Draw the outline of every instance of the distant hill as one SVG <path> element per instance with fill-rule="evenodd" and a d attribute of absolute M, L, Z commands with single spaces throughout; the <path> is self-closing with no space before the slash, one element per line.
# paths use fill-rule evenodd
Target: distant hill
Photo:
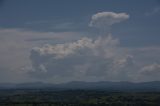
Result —
<path fill-rule="evenodd" d="M 127 82 L 110 82 L 106 81 L 96 82 L 85 82 L 79 81 L 75 81 L 73 82 L 58 84 L 52 84 L 39 82 L 27 83 L 16 84 L 10 83 L 1 83 L 0 85 L 0 89 L 37 89 L 60 90 L 81 90 L 79 89 L 86 90 L 97 90 L 114 91 L 124 91 L 122 92 L 129 91 L 154 91 L 160 91 L 160 81 L 144 82 L 139 83 Z"/>

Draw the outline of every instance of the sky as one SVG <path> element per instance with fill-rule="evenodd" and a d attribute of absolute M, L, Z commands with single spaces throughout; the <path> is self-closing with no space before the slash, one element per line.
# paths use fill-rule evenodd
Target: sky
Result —
<path fill-rule="evenodd" d="M 160 13 L 160 0 L 138 0 L 140 1 L 130 0 L 0 0 L 0 83 L 7 83 L 5 82 L 13 83 L 36 82 L 38 81 L 50 83 L 60 83 L 74 81 L 87 81 L 91 82 L 98 81 L 129 81 L 133 82 L 160 81 Z"/>

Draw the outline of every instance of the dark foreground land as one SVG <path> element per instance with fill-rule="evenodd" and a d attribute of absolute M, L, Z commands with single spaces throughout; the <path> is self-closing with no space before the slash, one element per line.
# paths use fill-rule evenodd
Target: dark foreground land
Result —
<path fill-rule="evenodd" d="M 22 90 L 0 90 L 0 106 L 160 106 L 160 92 L 113 92 L 94 90 L 65 90 L 61 91 L 43 90 L 24 90 L 20 89 Z"/>

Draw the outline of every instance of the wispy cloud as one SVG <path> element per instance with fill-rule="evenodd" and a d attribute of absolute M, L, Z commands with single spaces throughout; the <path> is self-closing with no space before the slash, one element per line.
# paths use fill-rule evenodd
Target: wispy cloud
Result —
<path fill-rule="evenodd" d="M 156 7 L 152 9 L 152 10 L 145 13 L 145 16 L 152 16 L 156 14 L 160 13 L 160 7 Z"/>

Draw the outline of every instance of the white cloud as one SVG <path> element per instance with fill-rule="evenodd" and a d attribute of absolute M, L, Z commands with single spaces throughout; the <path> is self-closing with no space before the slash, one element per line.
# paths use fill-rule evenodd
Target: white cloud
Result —
<path fill-rule="evenodd" d="M 147 75 L 151 75 L 160 74 L 160 64 L 154 63 L 155 64 L 148 65 L 143 67 L 141 71 L 141 73 Z"/>
<path fill-rule="evenodd" d="M 89 24 L 90 27 L 103 28 L 109 27 L 113 25 L 114 24 L 119 23 L 129 18 L 129 15 L 125 13 L 121 13 L 109 12 L 100 12 L 98 13 L 93 15 Z"/>
<path fill-rule="evenodd" d="M 34 47 L 40 46 L 44 44 L 49 42 L 52 43 L 63 42 L 67 40 L 75 39 L 75 38 L 81 34 L 74 32 L 61 32 L 57 33 L 53 32 L 40 32 L 32 31 L 21 29 L 7 29 L 1 28 L 0 31 L 0 68 L 4 68 L 6 72 L 4 73 L 9 73 L 14 77 L 5 77 L 6 79 L 6 81 L 14 81 L 18 78 L 21 76 L 23 76 L 22 79 L 18 81 L 23 81 L 23 78 L 27 76 L 26 73 L 24 73 L 21 71 L 22 67 L 27 66 L 31 64 L 29 58 L 29 51 Z M 42 65 L 41 68 L 41 69 L 45 69 Z M 1 74 L 3 74 L 1 70 L 0 73 Z M 18 75 L 19 77 L 15 77 Z M 22 73 L 23 75 L 21 75 Z M 2 79 L 1 81 L 3 81 Z M 29 82 L 29 79 L 28 80 Z"/>
<path fill-rule="evenodd" d="M 151 64 L 147 65 L 146 65 L 142 67 L 140 71 L 138 73 L 138 77 L 137 78 L 138 80 L 147 81 L 151 81 L 160 80 L 160 76 L 159 78 L 160 74 L 160 64 L 156 63 Z"/>
<path fill-rule="evenodd" d="M 86 37 L 82 37 L 81 39 L 74 42 L 65 43 L 52 45 L 48 44 L 43 45 L 45 46 L 40 47 L 36 47 L 32 49 L 30 58 L 32 62 L 32 67 L 29 73 L 30 73 L 31 76 L 36 77 L 41 79 L 44 78 L 48 79 L 52 79 L 56 77 L 60 78 L 60 79 L 65 77 L 69 80 L 84 80 L 82 79 L 88 80 L 92 77 L 93 79 L 93 77 L 97 79 L 112 80 L 124 80 L 128 79 L 128 75 L 126 74 L 121 74 L 126 72 L 128 68 L 132 66 L 132 56 L 128 56 L 120 47 L 118 47 L 119 42 L 118 39 L 113 39 L 111 35 L 106 35 L 108 36 L 100 36 L 95 39 L 90 38 Z M 125 13 L 103 12 L 93 15 L 91 21 L 89 25 L 91 27 L 95 27 L 101 29 L 109 27 L 113 25 L 114 24 L 119 23 L 129 18 L 129 15 Z M 45 72 L 39 67 L 43 65 L 43 69 L 45 69 Z"/>
<path fill-rule="evenodd" d="M 58 44 L 54 46 L 47 44 L 42 47 L 43 48 L 39 48 L 37 47 L 33 48 L 33 51 L 36 52 L 40 53 L 40 55 L 53 55 L 55 59 L 56 58 L 63 58 L 73 54 L 75 54 L 75 52 L 82 48 L 89 47 L 87 48 L 92 48 L 93 44 L 92 45 L 92 40 L 88 38 L 83 38 L 77 41 L 78 42 L 68 43 L 62 44 Z"/>
<path fill-rule="evenodd" d="M 75 42 L 60 44 L 52 45 L 46 44 L 41 48 L 37 47 L 33 48 L 33 51 L 39 52 L 40 55 L 53 55 L 55 59 L 56 58 L 63 58 L 74 54 L 78 54 L 82 49 L 90 51 L 96 56 L 97 55 L 102 55 L 102 53 L 107 57 L 113 54 L 114 53 L 110 53 L 110 50 L 111 52 L 118 43 L 118 40 L 117 39 L 113 39 L 111 38 L 113 37 L 109 36 L 105 38 L 97 37 L 99 38 L 95 40 L 95 41 L 90 38 L 84 37 L 79 40 L 78 40 Z M 107 50 L 104 49 L 108 48 L 107 49 Z"/>
<path fill-rule="evenodd" d="M 97 79 L 99 79 L 103 78 L 105 80 L 126 80 L 128 79 L 128 75 L 123 73 L 129 72 L 127 69 L 133 65 L 132 56 L 127 56 L 127 54 L 121 50 L 118 46 L 119 43 L 117 39 L 113 39 L 110 35 L 106 37 L 98 37 L 98 38 L 94 40 L 90 38 L 85 37 L 78 40 L 77 41 L 68 43 L 51 45 L 45 45 L 42 47 L 37 47 L 32 49 L 30 58 L 32 62 L 32 70 L 29 71 L 29 74 L 34 77 L 40 78 L 40 79 L 44 78 L 48 79 L 57 77 L 57 75 L 60 79 L 61 77 L 65 77 L 71 80 L 90 80 L 86 78 L 97 77 Z M 41 70 L 40 66 L 41 66 L 45 67 L 45 72 Z M 119 52 L 123 52 L 122 54 Z"/>

